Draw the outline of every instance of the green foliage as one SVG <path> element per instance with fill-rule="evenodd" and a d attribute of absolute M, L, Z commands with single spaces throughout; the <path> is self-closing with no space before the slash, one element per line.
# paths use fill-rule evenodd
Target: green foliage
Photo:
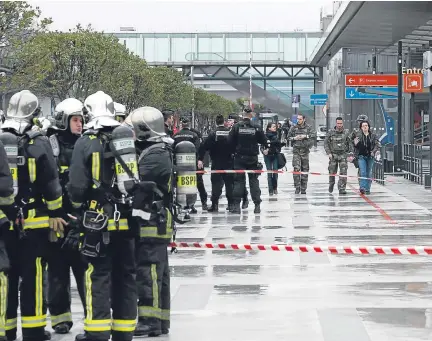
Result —
<path fill-rule="evenodd" d="M 34 10 L 26 2 L 0 2 L 0 13 L 10 13 L 8 25 L 2 26 L 5 19 L 0 17 L 0 41 L 10 41 L 23 36 L 23 32 L 32 32 L 19 47 L 14 49 L 14 73 L 8 80 L 8 87 L 1 87 L 6 91 L 25 89 L 31 90 L 40 96 L 46 96 L 58 101 L 71 97 L 83 100 L 92 93 L 101 90 L 111 95 L 114 101 L 124 104 L 130 111 L 141 106 L 152 106 L 162 109 L 171 109 L 182 113 L 194 110 L 197 115 L 210 118 L 218 114 L 228 115 L 239 108 L 235 103 L 187 84 L 187 79 L 177 70 L 167 67 L 148 67 L 145 61 L 132 53 L 114 37 L 95 31 L 90 27 L 84 28 L 79 25 L 68 32 L 47 32 L 46 27 L 51 20 L 43 20 L 35 24 L 41 14 L 38 8 Z"/>

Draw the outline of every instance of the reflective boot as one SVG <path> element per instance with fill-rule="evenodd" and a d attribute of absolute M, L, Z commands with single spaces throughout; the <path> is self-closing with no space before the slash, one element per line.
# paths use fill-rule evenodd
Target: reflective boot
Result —
<path fill-rule="evenodd" d="M 71 324 L 67 322 L 62 322 L 58 324 L 57 324 L 54 328 L 55 333 L 60 334 L 65 334 L 69 333 L 70 327 L 71 329 Z"/>
<path fill-rule="evenodd" d="M 161 329 L 160 329 L 157 327 L 146 324 L 140 321 L 137 322 L 136 328 L 134 332 L 134 336 L 146 336 L 153 337 L 161 335 L 162 333 Z"/>
<path fill-rule="evenodd" d="M 77 334 L 75 338 L 75 341 L 109 341 L 107 340 L 99 340 L 93 339 L 86 335 L 88 334 L 84 333 L 82 334 Z"/>

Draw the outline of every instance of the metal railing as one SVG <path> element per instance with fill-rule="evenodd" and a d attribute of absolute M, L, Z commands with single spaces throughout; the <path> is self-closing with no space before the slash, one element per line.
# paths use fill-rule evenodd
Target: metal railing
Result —
<path fill-rule="evenodd" d="M 424 175 L 429 173 L 429 169 L 423 165 L 424 158 L 422 145 L 412 144 L 403 144 L 403 152 L 404 174 L 404 178 L 419 184 L 423 184 L 424 180 Z"/>
<path fill-rule="evenodd" d="M 430 143 L 429 129 L 428 124 L 430 124 L 426 122 L 426 123 L 421 124 L 421 126 L 417 128 L 414 129 L 414 144 L 421 145 L 429 145 Z"/>
<path fill-rule="evenodd" d="M 375 182 L 381 185 L 385 185 L 384 176 L 384 166 L 383 164 L 384 160 L 382 160 L 378 162 L 376 161 L 374 162 L 373 171 L 373 177 L 375 180 Z"/>

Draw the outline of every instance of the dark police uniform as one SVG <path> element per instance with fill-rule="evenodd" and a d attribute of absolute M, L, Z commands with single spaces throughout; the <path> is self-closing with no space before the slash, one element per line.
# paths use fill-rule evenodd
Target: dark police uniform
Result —
<path fill-rule="evenodd" d="M 222 125 L 217 127 L 214 131 L 210 132 L 208 136 L 200 147 L 198 160 L 203 161 L 205 156 L 205 152 L 209 150 L 211 161 L 211 170 L 227 170 L 232 169 L 233 165 L 232 151 L 231 151 L 228 138 L 230 129 Z M 212 206 L 208 211 L 217 211 L 218 202 L 222 192 L 223 185 L 225 184 L 226 194 L 229 208 L 232 204 L 233 176 L 232 174 L 218 174 L 212 173 L 211 176 L 212 190 L 212 194 L 211 198 L 212 202 Z"/>
<path fill-rule="evenodd" d="M 175 150 L 176 145 L 181 142 L 186 141 L 192 142 L 195 145 L 197 156 L 199 151 L 201 143 L 199 135 L 188 127 L 184 127 L 178 132 L 174 136 L 174 142 L 173 149 Z M 203 178 L 203 174 L 197 174 L 197 187 L 200 197 L 201 202 L 203 206 L 203 210 L 207 210 L 207 193 L 204 186 Z"/>
<path fill-rule="evenodd" d="M 49 141 L 39 132 L 28 131 L 21 139 L 18 153 L 26 160 L 18 166 L 18 193 L 15 199 L 16 206 L 21 207 L 23 212 L 24 223 L 21 227 L 26 235 L 22 238 L 14 231 L 9 231 L 6 236 L 6 246 L 11 264 L 11 268 L 8 274 L 9 283 L 6 330 L 7 339 L 16 340 L 17 324 L 18 290 L 20 286 L 20 303 L 23 340 L 45 340 L 46 312 L 46 303 L 44 286 L 46 264 L 49 247 L 49 218 L 65 217 L 62 208 L 62 190 L 59 180 L 57 167 Z"/>
<path fill-rule="evenodd" d="M 136 322 L 137 306 L 137 291 L 135 279 L 136 274 L 135 269 L 134 231 L 129 228 L 130 210 L 130 205 L 120 203 L 121 194 L 117 187 L 113 186 L 113 181 L 116 177 L 114 167 L 115 159 L 109 147 L 110 135 L 113 128 L 105 128 L 98 130 L 89 130 L 76 142 L 69 171 L 69 182 L 67 188 L 72 204 L 77 210 L 77 215 L 83 215 L 84 210 L 103 212 L 109 219 L 102 239 L 105 246 L 97 257 L 86 257 L 88 264 L 85 276 L 86 312 L 84 324 L 85 336 L 81 335 L 76 339 L 91 340 L 108 340 L 112 334 L 112 340 L 128 341 L 132 340 Z M 115 212 L 120 213 L 120 217 L 115 217 Z"/>
<path fill-rule="evenodd" d="M 5 336 L 6 313 L 7 299 L 8 281 L 6 273 L 9 269 L 10 265 L 5 246 L 5 233 L 7 233 L 11 225 L 9 221 L 15 219 L 14 215 L 15 211 L 13 208 L 14 200 L 14 194 L 13 181 L 8 164 L 8 159 L 3 145 L 0 141 L 0 340 L 4 340 Z"/>
<path fill-rule="evenodd" d="M 258 144 L 264 145 L 267 149 L 267 141 L 262 129 L 256 126 L 248 119 L 243 119 L 245 120 L 234 125 L 229 134 L 229 138 L 231 149 L 235 151 L 234 162 L 234 170 L 258 170 L 258 157 L 259 151 Z M 233 213 L 240 213 L 240 200 L 244 197 L 245 179 L 245 174 L 234 174 L 233 201 Z M 258 174 L 253 174 L 249 173 L 249 183 L 252 200 L 255 204 L 255 212 L 259 213 L 259 206 L 261 202 L 261 191 L 259 185 Z"/>
<path fill-rule="evenodd" d="M 150 218 L 146 220 L 139 219 L 140 234 L 136 246 L 137 272 L 138 302 L 138 321 L 135 336 L 149 335 L 154 336 L 168 333 L 170 326 L 170 282 L 168 256 L 167 248 L 173 235 L 173 219 L 172 215 L 173 197 L 172 187 L 173 179 L 173 155 L 171 147 L 164 143 L 136 142 L 138 149 L 143 149 L 139 159 L 139 176 L 141 181 L 154 181 L 164 197 L 159 197 L 156 193 L 150 202 L 158 202 L 152 208 Z"/>
<path fill-rule="evenodd" d="M 79 252 L 70 248 L 62 248 L 63 241 L 61 238 L 58 242 L 50 243 L 50 249 L 48 261 L 49 270 L 48 273 L 48 307 L 50 312 L 51 324 L 54 329 L 59 328 L 68 330 L 72 327 L 73 321 L 71 311 L 71 293 L 70 272 L 71 268 L 76 281 L 78 292 L 85 312 L 84 277 L 86 266 Z M 57 137 L 59 151 L 57 162 L 60 175 L 60 181 L 63 191 L 63 206 L 66 212 L 73 212 L 72 205 L 66 191 L 66 187 L 69 177 L 69 167 L 71 162 L 74 146 L 79 137 L 72 134 L 70 130 L 58 132 L 52 137 Z M 65 235 L 69 232 L 70 227 L 66 227 L 65 231 Z M 68 221 L 71 226 L 73 221 Z M 50 135 L 51 129 L 47 131 Z M 66 323 L 67 327 L 61 325 Z"/>

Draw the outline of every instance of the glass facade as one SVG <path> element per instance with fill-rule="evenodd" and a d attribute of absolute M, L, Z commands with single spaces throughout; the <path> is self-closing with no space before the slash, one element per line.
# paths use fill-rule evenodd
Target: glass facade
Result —
<path fill-rule="evenodd" d="M 194 60 L 211 61 L 221 60 L 238 61 L 249 60 L 249 52 L 252 51 L 252 59 L 256 61 L 284 61 L 288 62 L 307 61 L 321 36 L 321 32 L 292 32 L 288 33 L 182 33 L 156 33 L 152 34 L 144 33 L 113 33 L 123 45 L 148 62 L 185 62 Z"/>

